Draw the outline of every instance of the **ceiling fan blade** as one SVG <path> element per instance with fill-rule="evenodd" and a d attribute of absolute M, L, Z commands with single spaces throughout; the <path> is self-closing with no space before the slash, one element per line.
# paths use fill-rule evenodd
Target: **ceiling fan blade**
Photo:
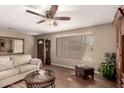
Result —
<path fill-rule="evenodd" d="M 71 17 L 56 17 L 53 19 L 58 20 L 71 20 Z"/>
<path fill-rule="evenodd" d="M 40 20 L 42 21 L 38 21 L 37 24 L 39 24 L 45 22 L 45 20 Z"/>
<path fill-rule="evenodd" d="M 26 12 L 36 15 L 46 18 L 47 17 L 43 15 L 30 10 L 26 10 Z"/>
<path fill-rule="evenodd" d="M 54 21 L 53 25 L 56 26 L 58 25 L 57 22 Z"/>
<path fill-rule="evenodd" d="M 58 9 L 58 5 L 52 5 L 50 11 L 49 9 L 49 13 L 48 14 L 52 17 L 53 17 Z"/>

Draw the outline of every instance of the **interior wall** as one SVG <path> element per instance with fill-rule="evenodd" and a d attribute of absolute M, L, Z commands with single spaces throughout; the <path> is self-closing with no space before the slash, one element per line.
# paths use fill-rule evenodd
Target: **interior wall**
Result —
<path fill-rule="evenodd" d="M 106 24 L 102 25 L 96 26 L 91 27 L 83 28 L 75 30 L 60 32 L 55 33 L 47 34 L 36 36 L 35 37 L 36 40 L 40 38 L 49 39 L 51 40 L 51 56 L 52 64 L 63 66 L 67 67 L 74 68 L 75 65 L 78 64 L 83 64 L 92 66 L 96 69 L 94 70 L 98 70 L 98 68 L 100 64 L 100 63 L 104 61 L 104 54 L 107 52 L 115 52 L 116 50 L 116 31 L 114 27 L 113 28 L 112 24 Z M 68 35 L 69 37 L 69 35 L 73 35 L 85 33 L 87 32 L 93 32 L 94 43 L 93 48 L 94 52 L 93 50 L 93 62 L 89 63 L 90 62 L 84 62 L 81 60 L 72 59 L 58 58 L 56 56 L 56 37 Z"/>
<path fill-rule="evenodd" d="M 15 38 L 19 38 L 24 39 L 24 53 L 27 54 L 31 54 L 33 58 L 34 56 L 35 58 L 35 54 L 34 51 L 35 53 L 34 47 L 35 41 L 34 36 L 33 36 L 26 34 L 22 33 L 18 31 L 9 30 L 9 29 L 0 28 L 0 36 L 10 37 Z"/>
<path fill-rule="evenodd" d="M 102 25 L 96 26 L 91 27 L 83 28 L 75 30 L 66 31 L 64 32 L 60 32 L 48 34 L 40 35 L 35 37 L 36 40 L 40 38 L 42 38 L 46 39 L 46 38 L 51 40 L 51 56 L 52 64 L 54 64 L 67 67 L 74 68 L 75 65 L 78 64 L 82 64 L 89 65 L 95 68 L 95 70 L 98 70 L 98 68 L 101 62 L 104 62 L 104 54 L 107 52 L 115 52 L 116 50 L 116 31 L 114 27 L 113 28 L 112 24 L 106 24 Z M 73 35 L 85 33 L 87 32 L 93 32 L 94 41 L 93 50 L 94 50 L 93 55 L 93 61 L 91 63 L 87 62 L 83 62 L 82 60 L 71 59 L 59 58 L 56 57 L 56 37 L 68 35 Z"/>

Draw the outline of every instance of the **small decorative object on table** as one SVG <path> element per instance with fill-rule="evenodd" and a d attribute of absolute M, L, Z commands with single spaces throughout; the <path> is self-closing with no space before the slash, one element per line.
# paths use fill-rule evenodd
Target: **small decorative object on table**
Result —
<path fill-rule="evenodd" d="M 44 70 L 35 71 L 28 74 L 25 78 L 26 79 L 24 79 L 28 88 L 44 88 L 52 86 L 50 87 L 55 88 L 55 80 L 56 76 L 55 78 L 55 72 L 49 69 L 42 69 Z"/>
<path fill-rule="evenodd" d="M 78 73 L 83 76 L 84 80 L 85 78 L 86 80 L 89 75 L 93 78 L 91 79 L 94 79 L 94 68 L 87 66 L 79 66 L 75 65 L 75 69 L 76 75 L 76 77 Z"/>

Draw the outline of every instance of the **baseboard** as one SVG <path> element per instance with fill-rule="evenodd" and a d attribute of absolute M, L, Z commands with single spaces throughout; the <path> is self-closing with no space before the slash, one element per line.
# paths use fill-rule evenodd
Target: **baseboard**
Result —
<path fill-rule="evenodd" d="M 54 63 L 50 63 L 53 65 L 63 67 L 73 69 L 75 69 L 75 67 L 67 66 L 59 64 Z M 95 70 L 94 72 L 95 74 L 99 74 L 99 72 Z"/>
<path fill-rule="evenodd" d="M 95 74 L 101 74 L 97 71 L 94 71 Z"/>
<path fill-rule="evenodd" d="M 74 67 L 62 65 L 61 64 L 51 63 L 53 65 L 63 67 L 72 69 L 76 69 Z"/>

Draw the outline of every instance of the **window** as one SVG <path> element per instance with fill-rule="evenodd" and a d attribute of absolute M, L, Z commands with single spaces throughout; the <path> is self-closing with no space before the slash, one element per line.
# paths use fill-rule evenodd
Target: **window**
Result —
<path fill-rule="evenodd" d="M 57 57 L 69 58 L 73 58 L 77 59 L 81 58 L 81 36 L 70 36 L 66 37 L 63 37 L 57 38 L 56 42 L 57 40 Z"/>
<path fill-rule="evenodd" d="M 87 60 L 92 60 L 93 48 L 93 38 L 92 34 L 87 34 L 89 35 L 85 34 L 87 35 L 80 35 L 72 36 L 62 37 L 56 38 L 56 45 L 57 45 L 56 49 L 56 53 L 57 57 L 67 58 L 80 59 L 85 60 L 89 59 Z"/>
<path fill-rule="evenodd" d="M 89 35 L 83 35 L 82 38 L 82 60 L 85 61 L 92 61 L 93 55 L 93 35 L 91 34 Z"/>

